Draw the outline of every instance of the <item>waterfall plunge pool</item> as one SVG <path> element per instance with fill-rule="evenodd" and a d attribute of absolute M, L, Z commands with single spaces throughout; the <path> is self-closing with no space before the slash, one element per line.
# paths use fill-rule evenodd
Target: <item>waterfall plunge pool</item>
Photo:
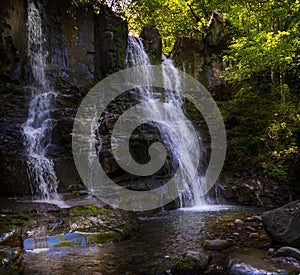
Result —
<path fill-rule="evenodd" d="M 52 248 L 46 250 L 42 249 L 29 251 L 25 251 L 23 256 L 22 269 L 25 274 L 61 274 L 61 272 L 80 274 L 166 274 L 165 272 L 170 269 L 176 260 L 187 251 L 199 251 L 203 249 L 202 245 L 204 240 L 209 239 L 213 239 L 221 233 L 223 238 L 234 242 L 235 233 L 239 233 L 239 239 L 243 239 L 244 231 L 237 228 L 231 222 L 236 218 L 243 218 L 262 213 L 262 209 L 224 205 L 212 205 L 203 207 L 186 209 L 180 209 L 169 211 L 164 211 L 151 215 L 144 215 L 140 214 L 139 218 L 140 222 L 140 229 L 130 238 L 120 241 L 101 244 L 93 244 L 90 242 L 80 242 L 81 239 L 88 237 L 81 234 L 74 233 L 69 236 L 76 245 L 72 246 Z M 260 239 L 254 241 L 259 246 L 269 242 L 266 236 L 262 235 Z"/>

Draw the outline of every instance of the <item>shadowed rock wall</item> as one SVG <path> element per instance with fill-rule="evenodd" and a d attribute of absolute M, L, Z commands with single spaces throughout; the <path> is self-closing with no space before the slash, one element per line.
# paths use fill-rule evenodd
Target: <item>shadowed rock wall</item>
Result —
<path fill-rule="evenodd" d="M 71 144 L 71 134 L 76 111 L 82 99 L 88 91 L 97 81 L 110 73 L 124 68 L 124 60 L 127 42 L 127 23 L 118 17 L 106 7 L 102 7 L 100 14 L 95 14 L 92 5 L 83 5 L 75 6 L 71 4 L 71 0 L 60 0 L 46 1 L 36 0 L 36 4 L 41 11 L 45 38 L 45 45 L 48 51 L 48 69 L 47 74 L 53 86 L 59 92 L 51 114 L 55 124 L 53 132 L 52 145 L 48 152 L 49 157 L 54 160 L 56 173 L 60 181 L 59 192 L 69 191 L 83 187 L 74 165 Z M 28 105 L 31 98 L 30 90 L 27 86 L 30 82 L 30 70 L 27 60 L 27 39 L 26 35 L 27 7 L 27 1 L 17 0 L 8 1 L 0 0 L 0 27 L 1 31 L 0 44 L 0 138 L 0 195 L 19 195 L 30 194 L 30 186 L 27 178 L 26 167 L 26 159 L 22 142 L 21 125 L 26 121 L 28 113 Z M 102 35 L 105 30 L 110 35 Z M 115 66 L 110 62 L 112 57 Z"/>

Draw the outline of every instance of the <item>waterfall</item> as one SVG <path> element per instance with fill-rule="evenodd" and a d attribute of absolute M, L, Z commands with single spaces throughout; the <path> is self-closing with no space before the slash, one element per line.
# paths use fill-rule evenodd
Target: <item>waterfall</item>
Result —
<path fill-rule="evenodd" d="M 57 95 L 46 76 L 46 70 L 47 66 L 46 59 L 48 54 L 44 46 L 45 39 L 43 35 L 42 20 L 40 11 L 33 1 L 29 0 L 27 11 L 27 35 L 28 43 L 27 47 L 29 64 L 31 69 L 32 80 L 30 84 L 31 100 L 29 104 L 28 117 L 22 128 L 23 132 L 23 140 L 25 148 L 25 152 L 27 157 L 27 170 L 32 193 L 36 199 L 48 200 L 58 198 L 57 191 L 58 183 L 58 179 L 55 173 L 53 160 L 47 157 L 47 148 L 51 145 L 52 131 L 54 126 L 54 122 L 51 118 L 51 106 Z"/>
<path fill-rule="evenodd" d="M 201 175 L 201 170 L 196 176 L 191 172 L 193 151 L 195 149 L 194 140 L 188 138 L 192 136 L 186 120 L 182 121 L 178 120 L 179 114 L 181 118 L 184 116 L 183 101 L 181 94 L 181 81 L 177 70 L 171 60 L 163 56 L 162 70 L 164 85 L 164 93 L 163 95 L 151 88 L 152 78 L 151 71 L 146 69 L 142 70 L 138 69 L 136 72 L 136 76 L 143 79 L 144 87 L 138 87 L 140 102 L 147 102 L 144 112 L 153 118 L 153 121 L 158 122 L 155 126 L 159 131 L 166 147 L 171 152 L 172 158 L 172 162 L 183 168 L 184 173 L 183 178 L 185 179 L 183 183 L 181 178 L 174 178 L 178 189 L 180 205 L 182 207 L 192 207 L 205 204 L 204 198 L 200 196 L 200 187 L 204 179 Z M 126 58 L 126 67 L 130 67 L 146 65 L 150 65 L 150 61 L 148 56 L 144 49 L 141 39 L 129 37 Z M 163 111 L 156 107 L 153 103 L 158 100 L 164 100 L 164 103 L 169 104 L 177 109 L 176 113 L 169 111 Z M 170 128 L 162 126 L 167 121 L 172 121 L 180 131 L 175 132 L 171 131 L 173 125 L 168 125 Z M 182 153 L 178 147 L 178 140 L 185 140 L 185 149 Z M 201 139 L 199 134 L 198 140 L 201 146 Z M 202 151 L 203 146 L 200 147 Z"/>

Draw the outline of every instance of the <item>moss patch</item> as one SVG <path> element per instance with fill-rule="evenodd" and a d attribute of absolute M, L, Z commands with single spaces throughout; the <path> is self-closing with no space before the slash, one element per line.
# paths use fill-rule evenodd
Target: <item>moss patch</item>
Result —
<path fill-rule="evenodd" d="M 113 212 L 113 211 L 108 209 L 97 207 L 99 206 L 93 205 L 87 205 L 83 206 L 78 206 L 74 207 L 69 210 L 71 214 L 78 215 L 89 214 L 93 215 L 102 214 L 109 214 Z"/>
<path fill-rule="evenodd" d="M 195 265 L 195 260 L 190 257 L 183 257 L 182 259 L 177 261 L 172 269 L 172 273 L 173 272 L 176 274 L 186 274 L 184 273 L 180 273 L 183 272 L 194 271 Z"/>

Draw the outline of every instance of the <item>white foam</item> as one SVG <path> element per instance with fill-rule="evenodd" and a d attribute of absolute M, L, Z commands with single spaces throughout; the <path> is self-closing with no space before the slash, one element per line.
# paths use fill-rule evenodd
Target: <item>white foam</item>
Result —
<path fill-rule="evenodd" d="M 39 248 L 37 249 L 29 250 L 25 250 L 26 252 L 35 253 L 39 253 L 51 250 L 48 248 Z"/>
<path fill-rule="evenodd" d="M 184 208 L 180 208 L 179 210 L 186 211 L 203 212 L 210 212 L 224 210 L 233 209 L 237 206 L 231 205 L 199 205 L 197 206 Z"/>

